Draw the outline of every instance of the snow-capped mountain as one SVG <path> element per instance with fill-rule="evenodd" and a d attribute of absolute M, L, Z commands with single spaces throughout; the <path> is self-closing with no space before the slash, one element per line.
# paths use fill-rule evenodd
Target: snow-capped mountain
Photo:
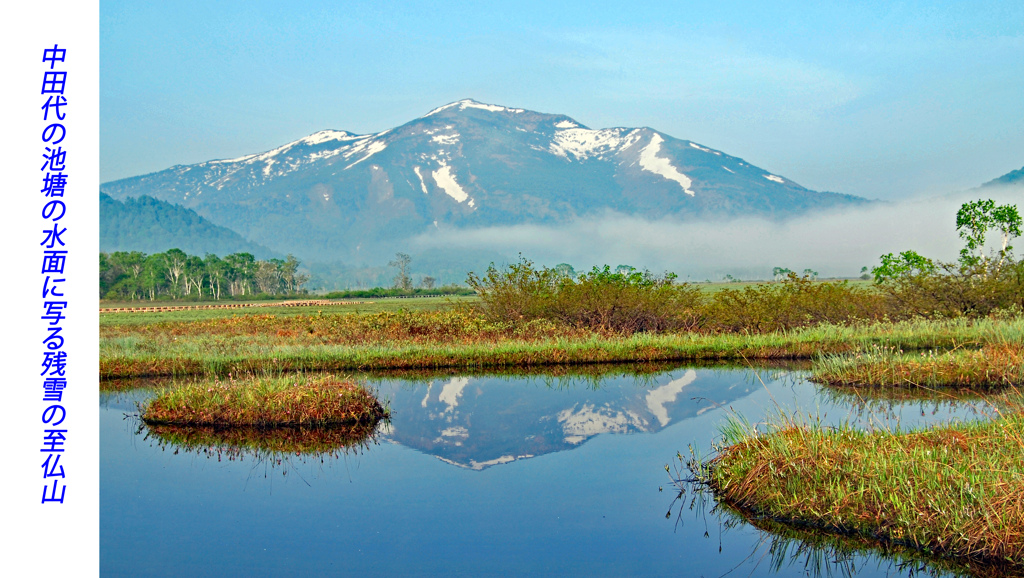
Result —
<path fill-rule="evenodd" d="M 263 153 L 170 168 L 157 173 L 106 183 L 100 189 L 116 199 L 146 195 L 187 207 L 214 222 L 281 253 L 293 253 L 310 260 L 342 259 L 388 253 L 401 245 L 401 240 L 437 227 L 476 227 L 538 222 L 551 223 L 608 210 L 651 217 L 674 216 L 700 218 L 731 216 L 784 217 L 811 209 L 866 202 L 858 197 L 811 191 L 786 178 L 699 143 L 674 138 L 649 128 L 590 129 L 568 117 L 463 100 L 437 108 L 399 127 L 366 136 L 333 129 L 322 131 Z"/>

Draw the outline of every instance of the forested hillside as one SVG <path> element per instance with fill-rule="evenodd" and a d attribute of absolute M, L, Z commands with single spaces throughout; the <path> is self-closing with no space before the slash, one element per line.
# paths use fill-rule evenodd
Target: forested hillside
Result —
<path fill-rule="evenodd" d="M 178 248 L 190 254 L 213 254 L 250 253 L 259 258 L 264 258 L 276 256 L 273 252 L 261 245 L 248 241 L 232 230 L 211 223 L 192 210 L 147 196 L 126 199 L 122 202 L 100 192 L 100 250 L 105 252 L 122 251 L 162 252 L 172 248 Z"/>

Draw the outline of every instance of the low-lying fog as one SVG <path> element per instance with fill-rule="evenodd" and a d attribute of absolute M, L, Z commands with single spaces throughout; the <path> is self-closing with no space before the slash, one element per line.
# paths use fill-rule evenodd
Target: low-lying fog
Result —
<path fill-rule="evenodd" d="M 614 213 L 580 219 L 559 226 L 525 225 L 434 231 L 415 238 L 418 250 L 491 250 L 514 258 L 518 254 L 544 265 L 568 262 L 581 272 L 593 265 L 629 265 L 657 272 L 674 271 L 685 281 L 721 280 L 726 274 L 745 279 L 770 278 L 774 267 L 784 267 L 799 272 L 810 268 L 823 277 L 857 277 L 863 267 L 875 267 L 881 254 L 912 249 L 924 255 L 941 260 L 955 260 L 962 243 L 956 231 L 955 215 L 963 201 L 990 197 L 1001 203 L 1024 201 L 1024 188 L 987 189 L 926 200 L 887 203 L 879 202 L 863 208 L 809 214 L 779 222 L 755 218 L 720 221 L 683 221 L 671 218 L 651 220 Z M 996 246 L 998 233 L 991 233 L 989 245 Z"/>

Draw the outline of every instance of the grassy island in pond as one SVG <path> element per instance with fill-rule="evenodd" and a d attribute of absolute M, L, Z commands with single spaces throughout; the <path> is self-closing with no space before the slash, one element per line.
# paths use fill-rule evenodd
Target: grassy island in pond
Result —
<path fill-rule="evenodd" d="M 277 378 L 253 378 L 190 384 L 166 391 L 152 400 L 142 411 L 142 420 L 151 425 L 173 425 L 227 427 L 281 427 L 285 426 L 312 427 L 362 423 L 375 423 L 388 415 L 388 411 L 370 392 L 354 383 L 330 377 L 308 378 L 300 376 Z"/>
<path fill-rule="evenodd" d="M 758 434 L 736 421 L 725 428 L 727 445 L 697 473 L 726 504 L 753 515 L 806 528 L 814 528 L 916 549 L 932 556 L 1019 573 L 1024 571 L 1024 414 L 1015 411 L 988 422 L 950 425 L 923 431 L 897 432 L 864 432 L 848 427 L 833 429 L 787 423 L 766 434 Z"/>

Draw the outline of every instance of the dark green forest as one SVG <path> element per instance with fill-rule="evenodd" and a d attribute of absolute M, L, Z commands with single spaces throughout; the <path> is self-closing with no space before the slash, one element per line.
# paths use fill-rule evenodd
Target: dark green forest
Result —
<path fill-rule="evenodd" d="M 250 253 L 259 258 L 267 258 L 280 256 L 265 247 L 247 240 L 228 228 L 215 225 L 190 209 L 146 196 L 120 201 L 100 192 L 100 250 L 105 252 L 124 251 L 139 251 L 154 253 L 176 248 L 191 254 L 213 253 L 217 254 Z"/>

